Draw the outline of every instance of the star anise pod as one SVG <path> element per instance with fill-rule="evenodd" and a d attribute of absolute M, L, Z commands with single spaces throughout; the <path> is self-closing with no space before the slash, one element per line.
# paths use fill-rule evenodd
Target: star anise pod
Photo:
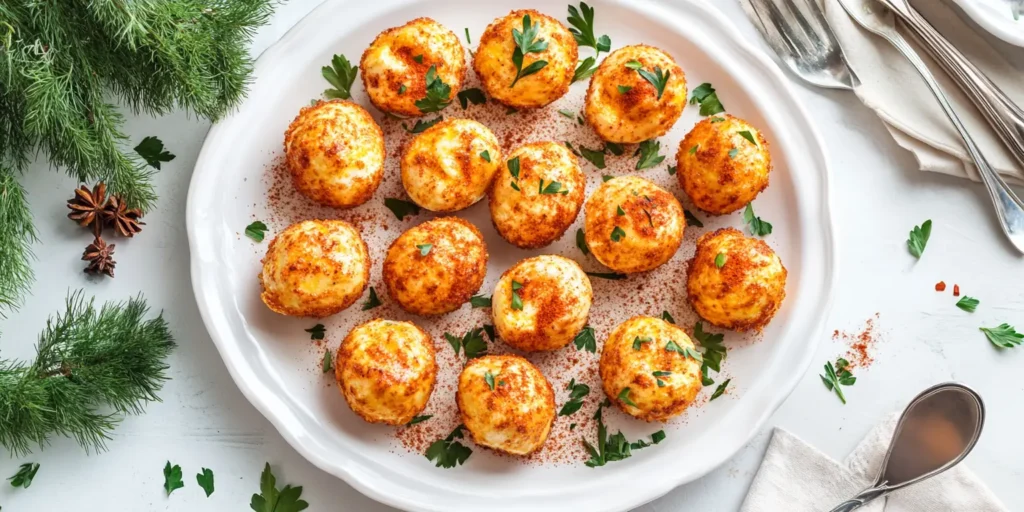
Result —
<path fill-rule="evenodd" d="M 141 231 L 141 226 L 145 224 L 139 220 L 143 214 L 139 209 L 128 209 L 126 204 L 122 199 L 115 195 L 111 195 L 103 209 L 103 218 L 105 223 L 115 229 L 116 232 L 122 236 L 132 237 L 137 233 Z"/>
<path fill-rule="evenodd" d="M 74 197 L 67 202 L 67 206 L 71 211 L 66 217 L 75 221 L 82 227 L 91 227 L 95 236 L 99 236 L 103 226 L 103 215 L 106 198 L 106 188 L 104 183 L 100 182 L 90 191 L 84 184 L 74 191 Z"/>
<path fill-rule="evenodd" d="M 85 250 L 81 260 L 89 261 L 89 265 L 83 270 L 87 273 L 94 274 L 102 273 L 114 278 L 114 268 L 116 264 L 112 257 L 115 248 L 115 244 L 108 244 L 101 238 L 97 236 L 92 243 Z"/>

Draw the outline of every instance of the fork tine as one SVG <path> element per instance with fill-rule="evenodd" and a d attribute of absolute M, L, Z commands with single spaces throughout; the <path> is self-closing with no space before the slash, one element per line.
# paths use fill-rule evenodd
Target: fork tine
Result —
<path fill-rule="evenodd" d="M 786 25 L 786 20 L 773 0 L 748 0 L 751 9 L 758 18 L 762 28 L 762 33 L 769 44 L 780 58 L 798 58 L 806 53 L 806 46 L 801 44 L 786 31 L 780 28 Z M 784 51 L 788 54 L 783 56 Z"/>

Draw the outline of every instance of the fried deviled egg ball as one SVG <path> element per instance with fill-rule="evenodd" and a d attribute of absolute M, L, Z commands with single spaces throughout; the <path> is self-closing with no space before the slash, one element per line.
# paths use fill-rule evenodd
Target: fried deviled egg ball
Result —
<path fill-rule="evenodd" d="M 767 141 L 759 131 L 742 119 L 726 114 L 718 114 L 699 121 L 681 142 L 677 154 L 677 175 L 681 187 L 699 209 L 712 214 L 726 214 L 737 211 L 749 203 L 768 186 L 771 167 L 771 160 Z"/>
<path fill-rule="evenodd" d="M 668 132 L 679 118 L 686 104 L 687 96 L 687 85 L 683 71 L 668 54 L 654 47 L 643 45 L 634 45 L 615 50 L 605 58 L 591 79 L 586 95 L 584 112 L 588 122 L 603 140 L 618 143 L 637 143 L 661 136 Z M 646 79 L 644 75 L 655 79 L 660 88 Z"/>
<path fill-rule="evenodd" d="M 575 261 L 556 255 L 543 255 L 522 260 L 502 275 L 492 296 L 492 312 L 494 325 L 497 335 L 509 345 L 524 352 L 554 350 L 567 346 L 586 324 L 592 301 L 592 288 L 588 277 Z"/>
<path fill-rule="evenodd" d="M 699 236 L 694 257 L 690 260 L 686 288 L 688 301 L 699 316 L 716 326 L 737 331 L 760 330 L 768 324 L 784 300 L 787 272 L 780 259 L 764 241 L 744 236 L 740 231 L 732 228 L 724 228 Z"/>
<path fill-rule="evenodd" d="M 423 111 L 415 103 L 427 97 L 430 84 L 427 75 L 432 67 L 435 73 L 432 77 L 449 87 L 448 94 L 442 101 L 448 101 L 461 89 L 466 69 L 464 51 L 458 36 L 450 30 L 430 18 L 418 18 L 398 27 L 391 28 L 379 34 L 362 55 L 360 66 L 363 84 L 373 105 L 382 111 L 407 117 L 420 116 L 436 110 L 430 107 Z"/>
<path fill-rule="evenodd" d="M 496 174 L 489 192 L 489 206 L 493 223 L 499 234 L 508 242 L 518 247 L 527 249 L 543 247 L 560 238 L 575 220 L 583 203 L 585 194 L 585 177 L 574 154 L 564 146 L 553 142 L 537 142 L 521 146 L 510 153 Z"/>
<path fill-rule="evenodd" d="M 369 285 L 370 261 L 366 244 L 355 227 L 343 220 L 308 220 L 291 225 L 270 242 L 259 277 L 262 289 L 261 299 L 270 309 L 284 315 L 321 318 L 340 312 L 354 303 Z"/>
<path fill-rule="evenodd" d="M 427 129 L 412 139 L 404 153 L 401 162 L 401 172 L 402 182 L 407 193 L 416 204 L 431 211 L 450 212 L 466 208 L 476 203 L 485 195 L 495 174 L 502 165 L 500 144 L 494 134 L 485 126 L 477 121 L 466 119 L 448 119 Z"/>
<path fill-rule="evenodd" d="M 603 183 L 585 203 L 585 239 L 588 247 L 598 261 L 616 272 L 635 273 L 651 270 L 670 260 L 681 244 L 686 223 L 683 210 L 677 199 L 669 192 L 645 179 L 632 176 L 621 176 Z"/>
<path fill-rule="evenodd" d="M 337 351 L 335 363 L 335 377 L 341 393 L 352 410 L 368 422 L 395 425 L 405 425 L 424 409 L 434 387 L 437 371 L 434 346 L 431 337 L 413 323 L 379 319 L 375 319 L 353 328 L 342 342 Z"/>
<path fill-rule="evenodd" d="M 626 413 L 646 421 L 664 421 L 683 412 L 694 400 L 702 388 L 700 355 L 686 332 L 674 325 L 658 318 L 647 316 L 636 316 L 625 321 L 614 329 L 603 345 L 599 366 L 602 386 L 608 398 Z"/>
<path fill-rule="evenodd" d="M 509 107 L 526 109 L 542 107 L 565 95 L 569 90 L 577 63 L 578 47 L 574 37 L 558 20 L 534 10 L 516 10 L 503 17 L 495 19 L 486 29 L 481 38 L 473 60 L 473 66 L 487 94 L 493 99 Z M 524 50 L 521 68 L 517 68 L 513 56 L 518 46 L 513 38 L 513 30 L 523 34 L 527 46 Z"/>
<path fill-rule="evenodd" d="M 541 447 L 548 437 L 555 417 L 555 406 L 553 388 L 542 373 L 526 359 L 512 355 L 490 355 L 470 360 L 462 371 L 458 380 L 457 401 L 463 424 L 469 431 L 476 444 L 514 455 L 527 455 Z"/>
<path fill-rule="evenodd" d="M 383 132 L 368 112 L 356 103 L 340 100 L 318 102 L 303 108 L 287 129 L 285 136 L 285 148 L 286 162 L 296 189 L 311 200 L 324 205 L 339 208 L 351 208 L 367 202 L 377 189 L 382 179 L 385 154 Z"/>
<path fill-rule="evenodd" d="M 464 219 L 453 217 L 445 217 L 427 221 L 404 232 L 392 243 L 387 252 L 383 267 L 383 277 L 390 297 L 396 301 L 401 308 L 410 313 L 424 316 L 439 315 L 456 310 L 479 290 L 485 276 L 488 254 L 482 235 L 474 225 Z"/>

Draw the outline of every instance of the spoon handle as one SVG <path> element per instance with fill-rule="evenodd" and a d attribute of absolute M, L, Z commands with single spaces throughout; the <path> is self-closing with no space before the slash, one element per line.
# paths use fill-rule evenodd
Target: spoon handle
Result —
<path fill-rule="evenodd" d="M 882 484 L 880 485 L 874 485 L 863 490 L 855 496 L 833 508 L 830 512 L 848 512 L 859 508 L 869 502 L 888 493 L 891 490 Z"/>

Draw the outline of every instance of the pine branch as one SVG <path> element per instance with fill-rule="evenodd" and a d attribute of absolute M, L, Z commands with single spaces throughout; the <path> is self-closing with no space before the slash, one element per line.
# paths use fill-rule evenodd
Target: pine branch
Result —
<path fill-rule="evenodd" d="M 68 297 L 66 312 L 48 321 L 37 345 L 37 358 L 32 364 L 0 359 L 0 444 L 16 455 L 28 453 L 34 444 L 44 448 L 52 435 L 70 436 L 86 449 L 102 450 L 113 429 L 125 414 L 140 414 L 148 401 L 159 401 L 157 393 L 167 379 L 165 359 L 175 345 L 162 315 L 146 320 L 148 308 L 141 296 L 124 303 L 107 303 L 97 310 L 91 300 L 85 301 L 79 291 Z"/>
<path fill-rule="evenodd" d="M 33 275 L 30 265 L 31 253 L 29 245 L 35 240 L 35 233 L 24 191 L 10 169 L 0 166 L 0 317 L 4 317 L 4 311 L 13 309 L 20 304 L 20 298 L 28 291 Z"/>

